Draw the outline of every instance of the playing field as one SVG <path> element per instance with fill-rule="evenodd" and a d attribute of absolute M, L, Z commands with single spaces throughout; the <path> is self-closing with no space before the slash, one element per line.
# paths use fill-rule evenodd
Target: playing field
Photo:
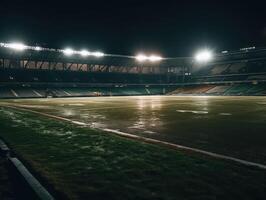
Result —
<path fill-rule="evenodd" d="M 136 135 L 216 153 L 265 165 L 266 161 L 266 97 L 210 97 L 140 96 L 138 97 L 106 97 L 84 98 L 6 100 L 0 101 L 0 114 L 1 136 L 8 142 L 18 155 L 22 157 L 43 179 L 53 186 L 55 191 L 66 196 L 71 199 L 85 199 L 89 197 L 93 199 L 226 199 L 263 199 L 266 194 L 266 170 L 249 167 L 241 164 L 196 153 L 176 150 L 159 145 L 149 144 L 116 136 L 115 131 Z M 62 121 L 52 117 L 61 117 Z M 43 113 L 51 115 L 45 117 Z"/>
<path fill-rule="evenodd" d="M 266 97 L 189 97 L 151 96 L 141 97 L 111 97 L 58 99 L 20 100 L 16 100 L 10 101 L 10 103 L 29 109 L 47 113 L 85 123 L 94 128 L 107 128 L 156 139 L 223 154 L 247 160 L 266 164 Z"/>

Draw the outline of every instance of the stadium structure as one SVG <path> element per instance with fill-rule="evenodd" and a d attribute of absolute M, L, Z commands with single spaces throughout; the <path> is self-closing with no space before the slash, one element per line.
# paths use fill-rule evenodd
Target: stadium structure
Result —
<path fill-rule="evenodd" d="M 25 49 L 8 48 L 2 43 L 0 50 L 0 98 L 34 98 L 57 97 L 80 97 L 99 96 L 146 95 L 161 95 L 165 94 L 174 95 L 266 95 L 266 87 L 265 83 L 266 79 L 266 50 L 262 49 L 248 48 L 233 52 L 225 52 L 215 55 L 214 59 L 209 62 L 198 63 L 193 57 L 177 58 L 169 58 L 163 59 L 158 62 L 141 62 L 132 56 L 110 55 L 102 55 L 96 52 L 95 56 L 69 55 L 74 52 L 63 52 L 63 50 L 47 49 L 38 47 Z"/>
<path fill-rule="evenodd" d="M 131 200 L 138 199 L 266 199 L 266 151 L 265 147 L 266 133 L 266 48 L 245 48 L 238 51 L 226 51 L 215 54 L 210 50 L 203 50 L 197 53 L 195 57 L 180 57 L 172 58 L 141 54 L 134 56 L 107 54 L 101 52 L 77 51 L 68 48 L 64 50 L 25 45 L 17 43 L 0 43 L 0 199 L 94 199 L 98 200 L 115 199 Z"/>

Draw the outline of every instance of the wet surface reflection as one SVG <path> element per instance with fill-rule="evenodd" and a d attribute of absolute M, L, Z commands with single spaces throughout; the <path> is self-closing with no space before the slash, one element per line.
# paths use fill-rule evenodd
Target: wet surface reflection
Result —
<path fill-rule="evenodd" d="M 258 159 L 266 161 L 266 97 L 187 97 L 147 96 L 145 97 L 111 97 L 60 99 L 20 100 L 10 101 L 23 107 L 71 119 L 88 124 L 92 127 L 99 128 L 107 128 L 162 140 L 193 147 L 209 150 L 215 152 L 227 154 L 235 154 L 239 157 L 249 157 L 254 160 Z"/>

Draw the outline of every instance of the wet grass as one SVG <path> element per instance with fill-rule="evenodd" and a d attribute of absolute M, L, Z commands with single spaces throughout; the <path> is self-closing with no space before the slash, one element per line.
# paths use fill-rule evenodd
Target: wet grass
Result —
<path fill-rule="evenodd" d="M 64 196 L 70 199 L 119 199 L 123 200 L 134 199 L 164 199 L 168 200 L 177 199 L 265 199 L 266 193 L 266 171 L 226 162 L 184 152 L 180 152 L 162 147 L 130 140 L 106 133 L 84 127 L 80 127 L 32 114 L 5 108 L 0 108 L 0 136 L 4 138 L 19 156 L 23 158 L 34 170 L 38 174 Z"/>
<path fill-rule="evenodd" d="M 266 165 L 266 150 L 265 146 L 266 142 L 266 97 L 224 97 L 220 96 L 214 97 L 200 97 L 148 96 L 142 97 L 106 97 L 84 98 L 37 99 L 24 99 L 0 101 L 0 104 L 5 103 L 58 116 L 89 124 L 95 127 L 108 128 L 146 137 L 165 141 L 186 146 L 234 157 Z"/>

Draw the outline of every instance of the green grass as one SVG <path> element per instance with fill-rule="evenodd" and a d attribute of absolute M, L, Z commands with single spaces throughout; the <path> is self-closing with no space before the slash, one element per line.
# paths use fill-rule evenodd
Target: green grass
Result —
<path fill-rule="evenodd" d="M 168 200 L 179 199 L 265 199 L 266 193 L 266 171 L 240 165 L 184 152 L 180 152 L 162 147 L 130 140 L 106 133 L 84 127 L 79 127 L 63 122 L 28 113 L 6 108 L 0 108 L 0 136 L 4 138 L 19 156 L 29 164 L 31 168 L 58 191 L 70 199 L 119 199 L 123 200 L 136 199 L 164 199 Z"/>
<path fill-rule="evenodd" d="M 110 97 L 78 98 L 38 99 L 1 100 L 0 105 L 11 105 L 18 106 L 48 114 L 59 116 L 91 125 L 94 127 L 104 128 L 108 128 L 124 132 L 169 142 L 238 158 L 249 161 L 260 163 L 266 165 L 266 150 L 265 146 L 266 142 L 266 97 L 198 97 L 141 96 L 137 97 Z M 195 111 L 205 111 L 209 112 L 205 114 L 200 114 L 188 112 L 179 112 L 180 110 Z"/>

